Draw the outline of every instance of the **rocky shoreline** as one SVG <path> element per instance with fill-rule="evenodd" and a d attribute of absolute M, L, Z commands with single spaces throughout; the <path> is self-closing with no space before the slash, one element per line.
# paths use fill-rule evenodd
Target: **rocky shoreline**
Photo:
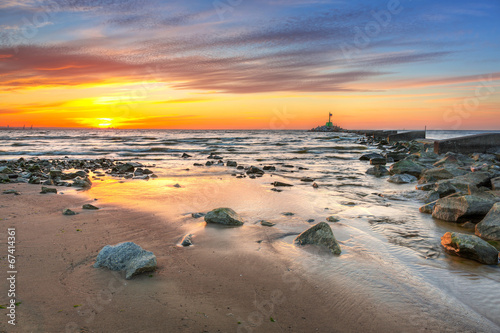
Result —
<path fill-rule="evenodd" d="M 500 246 L 500 149 L 490 149 L 488 153 L 472 153 L 467 155 L 450 152 L 439 155 L 434 152 L 434 145 L 427 140 L 401 141 L 391 145 L 386 139 L 368 135 L 357 142 L 380 149 L 381 153 L 372 153 L 361 156 L 360 160 L 369 161 L 371 166 L 365 173 L 378 177 L 387 177 L 388 182 L 399 183 L 416 183 L 416 190 L 425 191 L 424 205 L 419 209 L 421 213 L 432 214 L 433 218 L 440 220 L 458 224 L 463 229 L 464 233 L 474 231 L 476 235 L 470 235 L 459 233 L 445 233 L 441 240 L 441 244 L 448 253 L 477 261 L 486 264 L 494 265 L 498 264 L 498 250 Z M 491 259 L 491 253 L 496 253 L 496 260 Z M 389 168 L 385 168 L 387 164 L 391 164 Z"/>

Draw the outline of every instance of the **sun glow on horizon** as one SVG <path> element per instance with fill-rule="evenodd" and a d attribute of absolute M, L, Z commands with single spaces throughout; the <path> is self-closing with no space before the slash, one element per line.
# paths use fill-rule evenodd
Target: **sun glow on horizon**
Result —
<path fill-rule="evenodd" d="M 113 123 L 113 119 L 109 118 L 97 118 L 96 120 L 98 124 L 99 127 L 112 127 Z"/>

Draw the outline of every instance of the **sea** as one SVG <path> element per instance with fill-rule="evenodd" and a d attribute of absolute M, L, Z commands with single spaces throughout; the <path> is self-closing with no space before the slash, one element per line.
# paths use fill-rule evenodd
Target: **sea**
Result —
<path fill-rule="evenodd" d="M 454 223 L 440 221 L 418 211 L 425 193 L 415 190 L 415 184 L 393 184 L 384 179 L 364 174 L 370 166 L 358 158 L 363 154 L 380 151 L 375 147 L 358 144 L 360 136 L 352 133 L 323 133 L 302 131 L 234 130 L 205 131 L 187 130 L 44 130 L 0 130 L 0 160 L 27 159 L 87 159 L 106 158 L 122 161 L 140 162 L 151 168 L 159 178 L 148 181 L 105 179 L 95 180 L 90 194 L 116 203 L 143 201 L 134 207 L 164 212 L 167 223 L 184 223 L 185 232 L 198 232 L 201 221 L 190 222 L 192 212 L 206 212 L 214 208 L 228 206 L 240 213 L 248 222 L 243 230 L 262 228 L 257 221 L 268 220 L 276 223 L 277 236 L 269 240 L 275 249 L 290 262 L 290 268 L 304 271 L 324 286 L 332 286 L 330 291 L 334 299 L 355 293 L 389 311 L 405 311 L 417 330 L 445 321 L 476 323 L 488 331 L 500 331 L 500 266 L 488 266 L 446 254 L 440 244 L 440 239 L 447 230 L 472 234 L 473 230 L 465 229 Z M 298 248 L 292 244 L 296 235 L 330 216 L 335 216 L 340 221 L 329 223 L 342 248 L 342 254 L 337 257 Z M 275 166 L 276 170 L 254 179 L 234 177 L 241 171 L 224 166 L 194 166 L 195 163 L 205 164 L 210 153 L 219 155 L 226 161 L 231 159 L 244 166 Z M 488 131 L 427 131 L 427 138 L 437 140 L 484 133 Z M 276 192 L 271 184 L 276 180 L 295 185 Z M 314 189 L 309 182 L 300 181 L 304 177 L 313 178 L 319 187 Z M 164 203 L 176 196 L 179 204 L 166 207 Z M 185 153 L 192 156 L 188 158 L 180 157 Z"/>

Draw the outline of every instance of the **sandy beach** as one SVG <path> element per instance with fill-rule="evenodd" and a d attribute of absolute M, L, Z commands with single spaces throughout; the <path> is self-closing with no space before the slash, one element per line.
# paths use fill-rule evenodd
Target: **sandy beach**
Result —
<path fill-rule="evenodd" d="M 8 332 L 329 332 L 434 331 L 494 331 L 493 325 L 471 313 L 458 313 L 443 306 L 430 307 L 431 313 L 421 307 L 424 295 L 412 294 L 411 290 L 399 291 L 404 306 L 383 302 L 360 285 L 353 290 L 346 283 L 333 281 L 308 270 L 308 265 L 283 255 L 283 247 L 294 247 L 278 240 L 284 236 L 278 229 L 252 225 L 236 228 L 206 226 L 202 219 L 193 223 L 192 217 L 182 217 L 179 223 L 172 223 L 168 214 L 161 214 L 159 207 L 142 209 L 130 208 L 130 201 L 115 202 L 97 187 L 95 191 L 79 192 L 58 186 L 59 194 L 40 194 L 40 186 L 24 184 L 1 184 L 0 190 L 16 189 L 21 195 L 1 194 L 0 215 L 3 227 L 1 243 L 6 243 L 6 229 L 12 227 L 16 229 L 17 289 L 16 326 L 7 325 L 5 320 L 0 323 L 1 330 Z M 158 269 L 151 274 L 146 273 L 125 281 L 123 273 L 91 267 L 103 245 L 132 241 L 157 255 Z M 178 243 L 187 230 L 195 230 L 194 247 L 181 248 Z M 325 264 L 340 258 L 310 248 L 311 255 L 323 257 Z M 80 209 L 86 202 L 98 206 L 101 210 L 87 211 Z M 167 211 L 180 203 L 176 201 L 163 202 L 163 210 Z M 65 217 L 61 211 L 68 207 L 79 214 Z M 1 284 L 2 299 L 7 294 L 8 284 Z M 2 270 L 8 271 L 6 261 L 2 259 Z M 115 186 L 138 184 L 143 188 L 143 183 L 132 182 Z"/>

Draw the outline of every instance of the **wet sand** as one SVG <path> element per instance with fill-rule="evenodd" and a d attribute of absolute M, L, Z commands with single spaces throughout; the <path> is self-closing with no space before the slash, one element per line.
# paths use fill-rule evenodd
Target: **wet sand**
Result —
<path fill-rule="evenodd" d="M 8 227 L 16 227 L 17 289 L 17 301 L 22 302 L 16 309 L 16 327 L 8 325 L 5 316 L 0 323 L 0 330 L 10 332 L 289 332 L 332 332 L 443 331 L 449 330 L 492 331 L 491 323 L 468 318 L 466 313 L 446 313 L 446 309 L 436 309 L 436 313 L 416 312 L 412 299 L 408 299 L 406 306 L 398 311 L 379 303 L 377 299 L 363 292 L 363 285 L 357 290 L 348 289 L 344 284 L 324 279 L 307 271 L 307 264 L 299 265 L 285 256 L 275 241 L 281 236 L 279 229 L 250 225 L 239 228 L 223 228 L 208 226 L 199 218 L 193 247 L 183 248 L 176 245 L 186 232 L 186 224 L 173 222 L 164 214 L 157 214 L 154 209 L 132 209 L 125 204 L 95 201 L 91 195 L 99 192 L 71 192 L 66 188 L 57 188 L 66 194 L 39 194 L 40 186 L 21 184 L 0 185 L 0 190 L 17 189 L 22 195 L 0 194 L 0 209 L 2 244 L 6 244 L 6 231 Z M 98 253 L 106 244 L 116 244 L 125 241 L 131 241 L 156 254 L 159 266 L 156 272 L 125 280 L 124 274 L 91 267 Z M 0 285 L 0 304 L 7 304 L 7 284 Z M 102 208 L 97 211 L 85 211 L 80 208 L 86 203 L 91 203 Z M 79 213 L 74 216 L 63 216 L 62 211 L 67 207 Z M 2 275 L 6 276 L 7 266 L 4 254 L 2 254 Z M 172 202 L 164 202 L 166 211 Z"/>

